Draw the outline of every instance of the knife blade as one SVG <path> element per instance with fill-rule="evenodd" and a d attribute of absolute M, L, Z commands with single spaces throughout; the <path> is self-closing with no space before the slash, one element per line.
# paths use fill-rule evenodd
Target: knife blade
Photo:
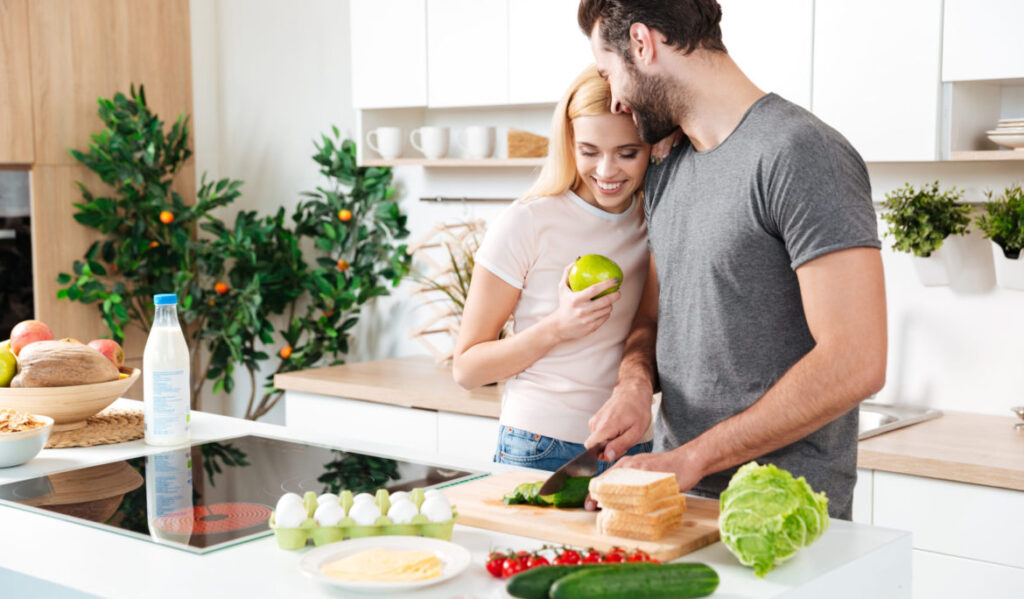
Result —
<path fill-rule="evenodd" d="M 538 491 L 538 495 L 550 495 L 561 491 L 567 479 L 573 477 L 595 476 L 598 470 L 598 457 L 605 447 L 606 442 L 601 442 L 586 450 L 565 464 L 547 479 Z"/>

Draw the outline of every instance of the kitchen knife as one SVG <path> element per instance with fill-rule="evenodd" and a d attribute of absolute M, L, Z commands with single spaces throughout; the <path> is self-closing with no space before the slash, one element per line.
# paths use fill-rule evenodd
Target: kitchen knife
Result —
<path fill-rule="evenodd" d="M 561 491 L 567 479 L 571 477 L 591 477 L 597 474 L 598 468 L 598 457 L 605 447 L 606 442 L 601 442 L 586 450 L 565 464 L 549 477 L 538 491 L 538 495 L 550 495 Z"/>

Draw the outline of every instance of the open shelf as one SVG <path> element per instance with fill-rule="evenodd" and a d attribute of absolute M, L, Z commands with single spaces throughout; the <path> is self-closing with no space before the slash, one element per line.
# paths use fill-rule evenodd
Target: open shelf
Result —
<path fill-rule="evenodd" d="M 1024 150 L 980 150 L 976 151 L 952 151 L 950 157 L 951 161 L 1024 161 Z"/>
<path fill-rule="evenodd" d="M 476 168 L 480 167 L 493 168 L 522 167 L 532 168 L 542 166 L 546 158 L 498 158 L 476 159 L 448 158 L 431 159 L 423 158 L 406 158 L 384 159 L 365 159 L 360 166 L 373 167 L 420 166 L 429 168 L 436 167 L 465 167 Z"/>

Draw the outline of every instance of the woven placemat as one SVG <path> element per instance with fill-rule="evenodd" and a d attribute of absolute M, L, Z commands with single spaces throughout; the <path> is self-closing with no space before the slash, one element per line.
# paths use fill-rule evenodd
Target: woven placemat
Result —
<path fill-rule="evenodd" d="M 119 409 L 108 408 L 89 418 L 84 427 L 72 430 L 60 432 L 52 432 L 45 447 L 51 448 L 89 447 L 97 445 L 114 444 L 137 439 L 144 437 L 144 418 L 142 410 Z"/>

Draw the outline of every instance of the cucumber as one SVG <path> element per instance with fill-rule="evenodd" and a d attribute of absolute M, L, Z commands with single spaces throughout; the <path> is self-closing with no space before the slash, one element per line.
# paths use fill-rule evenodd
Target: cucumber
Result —
<path fill-rule="evenodd" d="M 506 586 L 507 593 L 521 599 L 548 599 L 551 587 L 556 581 L 569 575 L 584 570 L 599 569 L 603 571 L 610 570 L 622 571 L 656 567 L 659 565 L 647 562 L 635 562 L 633 563 L 600 564 L 558 565 L 538 566 L 522 572 L 510 578 Z"/>
<path fill-rule="evenodd" d="M 594 568 L 570 573 L 556 580 L 549 591 L 549 599 L 687 599 L 707 596 L 713 593 L 719 584 L 719 577 L 713 569 L 702 563 L 657 564 L 654 568 L 641 570 Z"/>
<path fill-rule="evenodd" d="M 541 497 L 551 505 L 560 508 L 583 507 L 584 503 L 589 491 L 589 483 L 592 477 L 571 477 L 566 480 L 562 490 L 554 494 Z"/>

